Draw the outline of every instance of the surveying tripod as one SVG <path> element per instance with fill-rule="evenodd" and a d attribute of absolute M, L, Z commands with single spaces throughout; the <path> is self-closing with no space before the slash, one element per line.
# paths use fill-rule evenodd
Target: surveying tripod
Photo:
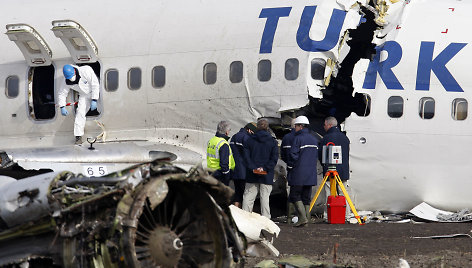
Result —
<path fill-rule="evenodd" d="M 335 184 L 339 184 L 340 187 L 355 217 L 360 225 L 364 225 L 366 223 L 363 223 L 354 206 L 343 184 L 335 167 L 333 166 L 329 166 L 324 178 L 315 195 L 310 204 L 309 212 L 310 210 L 310 213 L 318 197 L 322 190 L 324 190 L 324 186 L 328 178 L 330 179 L 330 190 L 331 196 L 337 196 L 337 185 Z"/>

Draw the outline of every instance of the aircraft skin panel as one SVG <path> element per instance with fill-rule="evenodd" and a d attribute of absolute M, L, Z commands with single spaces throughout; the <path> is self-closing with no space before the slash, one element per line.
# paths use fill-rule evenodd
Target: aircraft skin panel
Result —
<path fill-rule="evenodd" d="M 307 100 L 305 70 L 300 70 L 298 79 L 290 81 L 285 79 L 284 74 L 284 66 L 287 59 L 281 59 L 268 56 L 259 56 L 239 51 L 235 51 L 234 55 L 229 58 L 226 52 L 201 53 L 188 53 L 182 56 L 183 60 L 176 68 L 166 70 L 167 79 L 165 87 L 158 89 L 151 89 L 147 91 L 148 99 L 148 103 L 182 102 L 189 101 L 211 99 L 227 99 L 247 97 L 288 96 L 304 95 Z M 258 81 L 257 74 L 257 65 L 260 60 L 270 60 L 272 64 L 272 75 L 270 80 L 266 82 Z M 246 59 L 243 63 L 243 81 L 236 83 L 229 82 L 229 67 L 233 61 L 241 61 L 241 59 Z M 208 63 L 215 63 L 217 66 L 217 78 L 215 84 L 205 85 L 203 79 L 203 73 L 204 65 Z M 291 58 L 299 59 L 299 66 L 305 66 L 308 58 L 308 53 L 294 53 L 288 50 L 285 54 Z M 164 56 L 162 57 L 156 57 L 156 61 L 150 61 L 149 69 L 156 65 L 152 62 L 163 62 L 163 66 L 172 62 L 174 56 Z M 193 62 L 186 63 L 184 58 L 192 58 Z M 183 81 L 176 78 L 181 77 Z"/>
<path fill-rule="evenodd" d="M 466 45 L 456 54 L 451 54 L 452 50 L 447 46 L 462 44 L 469 44 L 471 40 L 470 36 L 462 34 L 461 24 L 469 20 L 470 15 L 465 12 L 467 10 L 462 2 L 456 2 L 452 5 L 446 1 L 434 3 L 434 11 L 430 12 L 423 12 L 425 8 L 430 6 L 429 2 L 418 2 L 412 1 L 406 8 L 408 16 L 405 16 L 403 21 L 399 29 L 391 32 L 386 38 L 387 42 L 393 41 L 401 45 L 401 52 L 396 44 L 392 54 L 401 55 L 400 61 L 391 69 L 406 92 L 423 94 L 425 93 L 440 92 L 445 97 L 450 94 L 443 94 L 453 91 L 443 86 L 434 71 L 431 73 L 429 90 L 419 90 L 416 85 L 418 73 L 418 68 L 425 68 L 425 64 L 420 64 L 419 59 L 420 52 L 426 53 L 426 43 L 434 43 L 434 50 L 432 58 L 436 59 L 440 53 L 448 54 L 450 59 L 445 65 L 447 69 L 453 76 L 459 85 L 464 88 L 471 85 L 467 73 L 463 71 L 463 67 L 468 65 L 467 60 L 471 56 L 472 50 Z M 380 86 L 379 90 L 384 90 L 385 84 L 378 77 L 376 88 Z M 387 91 L 392 92 L 399 89 L 389 82 Z M 388 53 L 382 51 L 382 60 L 388 59 Z M 458 92 L 453 94 L 471 94 L 464 90 L 464 92 Z M 429 27 L 420 27 L 421 22 Z M 364 76 L 361 77 L 360 81 L 364 81 Z"/>
<path fill-rule="evenodd" d="M 213 7 L 205 11 L 211 14 L 217 14 L 216 18 L 211 17 L 209 22 L 205 20 L 201 23 L 196 23 L 195 16 L 202 16 L 202 14 L 194 14 L 192 7 L 185 11 L 169 4 L 162 8 L 167 11 L 172 10 L 177 11 L 167 13 L 174 16 L 172 20 L 168 19 L 164 16 L 159 16 L 159 8 L 155 8 L 157 13 L 154 20 L 142 18 L 134 18 L 130 19 L 129 16 L 123 16 L 119 23 L 126 22 L 133 25 L 132 29 L 133 33 L 128 32 L 130 27 L 124 27 L 119 36 L 115 36 L 103 33 L 103 29 L 111 29 L 106 23 L 112 23 L 106 20 L 99 27 L 95 27 L 89 22 L 95 15 L 93 10 L 85 19 L 78 15 L 72 17 L 82 25 L 91 35 L 99 47 L 102 69 L 107 69 L 109 59 L 116 56 L 125 57 L 127 61 L 133 62 L 135 66 L 144 66 L 146 62 L 151 62 L 145 56 L 152 55 L 156 55 L 156 63 L 163 57 L 159 56 L 164 53 L 176 53 L 177 44 L 171 45 L 174 50 L 160 49 L 159 44 L 169 44 L 174 40 L 180 40 L 180 45 L 185 45 L 180 50 L 188 53 L 188 51 L 215 51 L 215 49 L 227 49 L 227 43 L 231 43 L 242 53 L 241 58 L 247 59 L 254 58 L 253 62 L 245 62 L 246 71 L 248 75 L 257 73 L 254 69 L 260 59 L 271 59 L 270 55 L 262 55 L 258 54 L 258 49 L 260 44 L 259 37 L 264 28 L 265 21 L 257 16 L 261 9 L 265 7 L 270 6 L 271 2 L 257 3 L 261 6 L 256 9 L 252 3 L 248 6 L 240 5 L 236 10 L 220 8 L 221 4 L 215 4 L 215 1 L 209 1 L 203 4 Z M 305 76 L 302 70 L 299 79 L 290 83 L 286 82 L 283 78 L 283 70 L 277 69 L 283 66 L 284 59 L 279 62 L 274 62 L 273 78 L 263 86 L 259 87 L 260 82 L 254 76 L 245 81 L 244 86 L 236 96 L 231 93 L 235 91 L 225 91 L 225 94 L 221 94 L 221 88 L 216 85 L 213 87 L 217 93 L 207 90 L 208 86 L 202 85 L 206 89 L 200 90 L 196 90 L 197 94 L 180 94 L 167 88 L 160 90 L 149 90 L 148 102 L 161 101 L 165 101 L 165 95 L 174 99 L 179 96 L 175 102 L 181 102 L 186 95 L 192 100 L 198 97 L 204 99 L 205 97 L 228 98 L 228 95 L 233 97 L 240 98 L 249 96 L 255 98 L 264 95 L 268 96 L 279 95 L 280 104 L 275 106 L 266 105 L 264 116 L 277 116 L 280 109 L 288 109 L 305 105 L 307 100 L 306 89 L 306 82 L 301 78 Z M 300 66 L 304 66 L 303 58 L 308 58 L 309 53 L 304 52 L 298 48 L 294 38 L 286 38 L 289 31 L 291 36 L 295 35 L 299 20 L 298 16 L 289 16 L 287 22 L 282 23 L 274 41 L 277 45 L 276 49 L 281 53 L 287 53 L 287 55 L 300 59 Z M 115 129 L 116 122 L 119 122 L 125 115 L 116 111 L 125 111 L 127 107 L 138 107 L 142 102 L 131 101 L 121 105 L 112 100 L 114 94 L 102 91 L 105 111 L 102 119 L 107 127 L 111 130 Z M 43 127 L 35 130 L 46 136 L 48 135 L 47 131 L 52 124 L 54 124 L 53 129 L 61 130 L 70 128 L 70 120 L 57 115 L 56 118 L 51 120 Z M 237 23 L 227 23 L 231 26 L 219 23 L 216 23 L 218 16 L 227 17 L 224 13 L 233 13 L 237 11 L 241 12 L 242 16 L 228 16 L 238 20 L 253 24 L 257 24 L 259 28 L 251 27 L 242 27 Z M 153 35 L 153 43 L 157 45 L 147 45 L 152 51 L 142 48 L 140 44 L 149 44 L 148 39 L 150 35 L 144 34 L 142 29 L 146 32 L 151 30 L 162 35 L 165 29 L 173 29 L 171 33 L 176 33 L 180 35 L 178 39 L 171 36 L 162 36 L 162 38 L 157 38 L 158 34 Z M 209 40 L 211 46 L 207 48 L 202 47 L 205 42 L 181 42 L 182 38 L 182 32 L 193 34 L 193 33 L 202 34 L 206 32 L 210 32 L 214 35 L 210 38 L 199 36 L 196 38 L 189 37 L 188 40 Z M 201 61 L 200 65 L 189 66 L 192 71 L 187 73 L 193 73 L 198 76 L 198 80 L 202 80 L 200 72 L 193 71 L 202 69 L 202 65 L 208 61 L 212 62 L 219 58 L 214 52 L 205 52 L 209 59 Z M 124 91 L 121 97 L 128 100 L 135 99 L 143 99 L 138 96 L 135 98 L 138 93 L 133 91 L 127 92 L 127 84 L 120 82 L 120 90 Z M 124 45 L 130 42 L 124 42 L 115 40 L 125 35 L 129 40 L 133 40 L 133 48 L 121 47 L 120 51 L 115 53 L 113 49 L 117 47 L 117 44 Z M 56 51 L 67 51 L 62 43 L 56 38 L 52 38 L 55 45 L 51 45 L 56 59 L 57 56 Z M 317 28 L 313 27 L 311 34 L 311 38 L 321 38 L 325 31 L 322 27 Z M 337 4 L 331 4 L 325 7 L 321 5 L 317 13 L 321 17 L 320 20 L 328 18 L 322 11 L 331 9 Z M 127 120 L 131 121 L 128 127 L 144 128 L 149 127 L 138 120 Z M 292 12 L 302 12 L 304 5 L 307 1 L 299 1 L 301 5 L 294 5 Z M 218 25 L 218 30 L 212 31 L 204 31 L 207 25 Z M 28 132 L 32 127 L 26 126 L 11 135 Z M 149 81 L 149 70 L 143 69 L 143 81 Z M 245 121 L 254 120 L 254 116 L 239 119 L 237 123 L 244 123 Z M 208 120 L 208 124 L 204 127 L 210 129 L 214 128 L 215 122 Z M 49 24 L 46 30 L 39 25 L 38 31 L 51 33 Z M 192 23 L 192 27 L 200 27 L 202 28 L 188 31 L 188 26 L 185 22 Z M 179 28 L 168 27 L 167 22 L 172 23 L 179 23 Z M 137 110 L 136 118 L 142 118 L 145 111 Z M 252 107 L 248 107 L 256 117 L 261 115 Z M 219 38 L 215 39 L 213 36 L 222 36 L 230 41 L 226 43 Z M 125 11 L 119 7 L 112 10 L 118 14 Z M 67 15 L 72 11 L 66 7 L 62 14 Z M 134 37 L 135 31 L 143 34 L 138 38 Z M 172 70 L 169 70 L 169 76 L 168 81 L 172 81 Z M 191 86 L 194 87 L 196 81 L 188 79 Z M 252 43 L 249 45 L 240 44 L 241 40 Z M 286 95 L 292 96 L 299 95 L 299 99 L 292 97 L 285 98 Z M 224 10 L 223 15 L 213 11 L 218 10 Z M 126 70 L 119 69 L 121 75 L 124 76 Z M 184 90 L 188 88 L 180 83 L 179 87 Z M 62 61 L 56 60 L 58 67 L 62 65 Z M 116 24 L 113 28 L 120 28 L 120 24 Z M 61 79 L 60 73 L 56 71 L 58 74 L 57 79 Z M 151 9 L 155 6 L 151 4 L 147 7 Z M 130 51 L 134 51 L 132 55 L 126 54 Z M 228 73 L 220 71 L 222 76 Z M 111 101 L 110 105 L 106 105 L 109 99 Z M 207 97 L 201 94 L 208 92 Z M 222 57 L 226 57 L 227 53 L 223 53 Z M 195 57 L 194 53 L 187 56 Z M 246 48 L 246 50 L 240 50 L 241 47 Z M 149 12 L 141 12 L 146 15 Z M 243 34 L 245 38 L 239 38 Z M 249 36 L 254 36 L 254 38 L 247 38 Z M 186 65 L 185 60 L 181 64 Z M 254 14 L 246 11 L 251 10 Z M 111 108 L 113 111 L 106 111 Z M 227 76 L 222 78 L 227 80 Z M 118 128 L 122 127 L 118 123 Z M 42 17 L 48 17 L 47 14 Z M 280 83 L 283 81 L 286 85 Z M 272 108 L 267 110 L 268 106 Z M 175 125 L 171 127 L 180 127 Z M 31 7 L 35 7 L 32 3 Z M 144 40 L 140 38 L 148 38 Z M 32 122 L 36 126 L 36 122 Z M 293 4 L 292 2 L 286 4 Z M 109 52 L 111 56 L 107 54 Z"/>
<path fill-rule="evenodd" d="M 418 68 L 425 68 L 418 61 L 420 53 L 425 50 L 423 42 L 434 42 L 434 58 L 447 49 L 451 43 L 469 43 L 470 36 L 462 34 L 461 25 L 470 19 L 464 2 L 434 1 L 410 1 L 400 16 L 398 26 L 387 34 L 383 43 L 396 42 L 401 46 L 392 46 L 401 50 L 381 51 L 380 61 L 390 62 L 395 56 L 400 58 L 398 63 L 390 69 L 401 84 L 402 88 L 395 87 L 391 76 L 385 81 L 377 72 L 375 89 L 364 88 L 369 61 L 361 60 L 356 66 L 353 78 L 355 91 L 370 94 L 372 106 L 368 117 L 360 117 L 354 114 L 346 119 L 345 129 L 351 142 L 350 155 L 351 179 L 349 183 L 352 188 L 356 208 L 370 210 L 407 211 L 423 201 L 436 207 L 448 210 L 454 210 L 470 207 L 471 201 L 465 197 L 470 195 L 466 186 L 470 173 L 468 161 L 464 154 L 464 148 L 470 147 L 472 130 L 468 124 L 469 117 L 462 121 L 452 119 L 452 104 L 454 99 L 463 98 L 470 101 L 470 77 L 463 67 L 468 65 L 471 51 L 467 45 L 445 65 L 464 92 L 451 92 L 451 84 L 443 85 L 433 71 L 429 83 L 429 90 L 417 90 Z M 390 118 L 387 113 L 387 99 L 392 96 L 400 96 L 404 99 L 403 116 L 399 118 Z M 419 100 L 424 97 L 434 97 L 436 110 L 433 118 L 428 120 L 419 118 Z"/>
<path fill-rule="evenodd" d="M 396 56 L 398 63 L 390 68 L 402 87 L 395 85 L 392 75 L 386 78 L 376 74 L 375 89 L 364 88 L 369 61 L 363 59 L 356 67 L 353 81 L 357 92 L 368 93 L 372 99 L 372 106 L 368 117 L 360 117 L 353 114 L 345 121 L 345 129 L 351 141 L 350 159 L 351 175 L 350 185 L 353 189 L 356 206 L 362 209 L 400 211 L 407 211 L 423 201 L 433 206 L 448 210 L 470 207 L 471 201 L 464 197 L 469 196 L 468 187 L 464 187 L 470 175 L 470 166 L 463 149 L 472 146 L 471 141 L 472 130 L 468 124 L 469 117 L 462 121 L 452 119 L 451 113 L 453 100 L 459 98 L 470 100 L 470 75 L 464 71 L 472 52 L 469 47 L 470 37 L 463 34 L 461 27 L 469 18 L 467 3 L 444 1 L 411 1 L 405 8 L 397 28 L 388 33 L 384 42 L 390 44 L 390 50 L 381 52 L 380 61 L 392 63 Z M 443 51 L 450 54 L 450 43 L 467 44 L 444 65 L 464 91 L 455 93 L 450 82 L 444 85 L 432 70 L 428 90 L 419 90 L 417 85 L 418 69 L 424 68 L 425 64 L 419 61 L 420 53 L 424 53 L 426 49 L 425 42 L 434 42 L 433 60 Z M 387 99 L 392 96 L 400 96 L 404 99 L 403 116 L 399 118 L 390 118 L 387 113 Z M 419 100 L 424 97 L 434 98 L 436 110 L 433 119 L 421 119 L 419 115 Z"/>
<path fill-rule="evenodd" d="M 121 119 L 128 117 L 126 111 L 128 107 L 140 107 L 127 122 L 127 126 L 130 130 L 157 126 L 144 123 L 146 111 L 141 94 L 146 89 L 149 103 L 170 101 L 179 102 L 187 100 L 221 98 L 242 98 L 278 95 L 279 103 L 274 106 L 271 102 L 257 109 L 250 106 L 250 102 L 261 103 L 257 100 L 247 100 L 252 116 L 240 119 L 234 123 L 242 124 L 262 115 L 258 110 L 262 111 L 264 116 L 277 116 L 281 106 L 285 109 L 305 105 L 307 101 L 306 84 L 302 70 L 297 80 L 288 82 L 283 79 L 283 67 L 285 59 L 278 61 L 267 55 L 258 55 L 259 43 L 258 39 L 265 24 L 263 19 L 257 18 L 262 6 L 266 6 L 271 2 L 267 1 L 257 9 L 239 6 L 238 11 L 245 15 L 235 17 L 252 24 L 258 24 L 260 29 L 255 30 L 254 27 L 240 27 L 239 23 L 229 24 L 234 28 L 222 27 L 220 23 L 216 23 L 217 18 L 209 18 L 210 22 L 197 20 L 194 16 L 204 16 L 204 14 L 195 14 L 192 9 L 182 12 L 182 8 L 177 8 L 178 4 L 166 4 L 165 10 L 176 10 L 172 20 L 159 16 L 160 9 L 156 7 L 156 14 L 137 18 L 124 15 L 115 26 L 107 25 L 118 22 L 116 19 L 105 20 L 97 27 L 90 22 L 103 14 L 95 14 L 95 10 L 86 16 L 78 14 L 71 15 L 74 11 L 66 6 L 61 14 L 65 17 L 70 17 L 77 21 L 91 34 L 99 48 L 99 56 L 103 71 L 111 67 L 117 68 L 120 72 L 119 99 L 127 99 L 126 103 L 114 100 L 116 93 L 101 90 L 104 112 L 100 120 L 112 131 L 117 128 L 122 129 Z M 158 44 L 171 44 L 173 40 L 170 36 L 154 37 L 148 34 L 149 30 L 158 33 L 170 28 L 166 21 L 179 24 L 182 29 L 173 29 L 172 32 L 178 34 L 178 40 L 183 47 L 179 50 L 185 53 L 175 68 L 168 68 L 168 85 L 160 90 L 155 90 L 144 84 L 141 90 L 129 91 L 125 79 L 128 68 L 135 66 L 142 68 L 142 81 L 150 81 L 150 70 L 155 63 L 166 57 L 166 53 L 174 53 L 174 50 L 161 49 Z M 72 126 L 71 120 L 56 114 L 56 117 L 42 122 L 27 120 L 28 116 L 18 113 L 13 120 L 22 122 L 21 126 L 6 130 L 6 135 L 24 135 L 28 133 L 40 133 L 46 137 L 59 134 L 64 136 Z M 218 61 L 219 58 L 227 58 L 227 52 L 218 54 L 215 50 L 226 49 L 227 44 L 214 36 L 221 36 L 223 31 L 226 39 L 238 49 L 233 54 L 241 54 L 235 60 L 244 59 L 245 77 L 250 75 L 237 91 L 222 91 L 219 81 L 228 81 L 227 62 Z M 38 23 L 34 24 L 52 46 L 54 64 L 57 69 L 68 62 L 67 50 L 60 40 L 54 36 L 51 30 L 50 20 L 59 19 L 55 12 L 46 26 Z M 259 59 L 268 59 L 274 61 L 272 79 L 264 85 L 254 75 Z M 218 64 L 218 79 L 214 87 L 202 84 L 202 68 L 206 62 L 214 62 Z M 296 43 L 292 41 L 290 47 L 284 48 L 284 43 L 279 50 L 286 50 L 287 55 L 300 59 L 300 66 L 305 65 L 302 58 L 308 58 L 308 53 L 297 49 Z M 294 15 L 289 24 L 284 24 L 277 40 L 284 42 L 284 33 L 291 30 L 293 36 L 299 20 Z M 182 42 L 182 33 L 190 34 L 195 33 L 203 34 L 205 32 L 211 32 L 212 36 L 200 36 L 196 39 L 189 35 L 188 40 L 208 40 L 210 47 L 205 48 L 202 42 Z M 220 5 L 215 5 L 216 1 L 209 1 L 204 5 L 215 6 L 206 10 L 207 13 L 214 14 L 216 9 L 224 10 Z M 221 118 L 205 121 L 204 128 L 212 131 L 215 125 Z M 102 31 L 117 28 L 121 29 L 120 35 L 111 35 Z M 189 31 L 188 24 L 182 23 L 185 19 L 195 27 L 202 27 L 197 31 Z M 219 31 L 204 31 L 208 25 L 217 25 Z M 178 80 L 177 90 L 183 90 L 184 94 L 172 89 L 171 82 Z M 62 78 L 60 71 L 56 70 L 56 86 Z M 203 88 L 188 92 L 188 87 L 194 88 L 197 82 Z M 202 61 L 197 61 L 200 54 L 190 53 L 195 50 L 202 51 Z M 190 75 L 187 86 L 183 83 L 181 77 Z M 127 12 L 119 6 L 113 8 L 113 12 Z M 21 95 L 13 101 L 21 103 L 21 98 L 25 92 L 20 90 Z M 238 40 L 253 43 L 249 46 L 241 45 Z M 185 55 L 193 59 L 190 66 L 185 60 Z M 164 127 L 180 128 L 173 119 L 173 124 Z M 25 88 L 24 81 L 20 78 L 20 89 Z M 175 63 L 176 54 L 167 57 Z M 24 73 L 24 66 L 21 66 L 16 73 Z M 87 122 L 87 129 L 93 128 L 93 123 Z M 132 12 L 149 14 L 139 9 Z M 121 27 L 124 22 L 134 27 Z M 28 3 L 28 7 L 35 8 L 35 3 Z M 123 43 L 122 37 L 133 41 Z M 133 64 L 123 65 L 123 59 Z M 146 7 L 152 9 L 157 4 L 151 4 Z M 240 38 L 241 35 L 255 37 L 253 38 Z M 173 75 L 174 70 L 179 70 L 177 74 L 175 79 Z M 14 20 L 23 21 L 20 15 Z M 225 13 L 235 13 L 228 8 Z M 10 65 L 5 66 L 11 73 Z M 47 13 L 41 17 L 49 18 Z M 253 14 L 246 10 L 255 10 Z M 127 47 L 128 43 L 132 43 L 132 47 Z M 17 55 L 16 59 L 21 59 L 21 55 Z M 178 45 L 170 45 L 175 49 Z M 254 61 L 246 61 L 252 57 Z M 215 107 L 216 111 L 223 107 Z M 153 60 L 149 55 L 155 55 Z M 133 36 L 140 33 L 139 37 Z M 51 133 L 51 128 L 56 130 Z M 116 51 L 117 46 L 120 50 Z"/>
<path fill-rule="evenodd" d="M 98 119 L 105 127 L 108 141 L 141 140 L 185 148 L 203 157 L 207 141 L 215 132 L 218 121 L 225 119 L 232 123 L 232 135 L 243 125 L 260 117 L 281 117 L 281 111 L 296 110 L 306 106 L 310 96 L 322 99 L 325 81 L 311 79 L 311 60 L 317 58 L 334 60 L 334 78 L 351 50 L 348 41 L 341 38 L 348 29 L 357 29 L 360 20 L 359 5 L 350 0 L 240 1 L 203 0 L 198 2 L 168 1 L 141 1 L 137 4 L 123 1 L 83 3 L 95 7 L 83 13 L 74 2 L 51 0 L 46 8 L 38 1 L 20 0 L 9 4 L 10 8 L 0 11 L 0 24 L 27 23 L 38 31 L 51 48 L 56 86 L 63 79 L 61 68 L 72 61 L 64 43 L 51 32 L 52 20 L 69 19 L 76 21 L 85 28 L 98 46 L 101 80 L 100 115 Z M 463 1 L 400 1 L 389 5 L 383 30 L 377 30 L 373 41 L 378 47 L 379 55 L 370 55 L 383 69 L 381 75 L 368 59 L 361 59 L 354 67 L 353 79 L 354 93 L 367 93 L 371 98 L 370 116 L 360 117 L 353 113 L 345 120 L 345 129 L 351 141 L 351 184 L 355 191 L 359 209 L 408 210 L 422 200 L 443 209 L 464 206 L 470 199 L 452 200 L 452 186 L 458 185 L 467 175 L 468 167 L 464 157 L 456 162 L 444 156 L 451 155 L 463 156 L 472 132 L 467 120 L 452 120 L 451 103 L 458 98 L 469 100 L 471 84 L 468 68 L 472 50 L 469 43 L 470 37 L 462 30 L 469 20 L 470 3 Z M 67 146 L 71 144 L 74 112 L 69 108 L 69 117 L 62 117 L 57 109 L 55 117 L 40 121 L 30 118 L 28 108 L 28 68 L 20 51 L 5 35 L 0 41 L 0 69 L 0 82 L 13 75 L 19 76 L 19 96 L 14 98 L 0 97 L 2 112 L 0 116 L 0 148 L 11 149 L 44 146 Z M 403 96 L 404 109 L 402 118 L 390 118 L 387 113 L 387 99 L 392 96 Z M 436 110 L 433 118 L 428 120 L 419 118 L 419 102 L 422 97 L 434 97 Z M 108 69 L 119 70 L 119 86 L 116 92 L 105 91 L 102 82 Z M 299 59 L 299 77 L 291 82 L 284 77 L 285 61 L 291 58 Z M 133 67 L 141 68 L 142 86 L 137 90 L 129 90 L 127 82 L 128 70 Z M 166 72 L 166 85 L 161 88 L 152 88 L 152 68 L 164 65 Z M 243 62 L 243 80 L 239 83 L 229 83 L 229 65 L 235 61 Z M 272 64 L 271 79 L 266 82 L 259 81 L 257 75 L 259 60 L 270 60 Z M 206 85 L 203 80 L 203 69 L 206 63 L 216 63 L 217 77 L 215 84 Z M 297 41 L 302 19 L 317 7 L 307 35 Z M 318 51 L 306 45 L 326 38 L 334 40 L 327 51 Z M 272 46 L 264 47 L 261 43 L 268 24 L 275 26 Z M 97 136 L 103 131 L 92 119 L 86 123 L 86 136 Z M 343 21 L 339 29 L 327 32 L 332 18 Z M 281 12 L 278 17 L 268 16 L 263 12 Z M 359 142 L 361 138 L 367 139 L 365 145 Z M 324 78 L 330 76 L 328 66 Z M 21 8 L 25 12 L 10 12 Z M 373 174 L 372 168 L 381 172 Z M 368 1 L 362 1 L 364 7 Z"/>
<path fill-rule="evenodd" d="M 469 193 L 470 189 L 466 186 L 470 176 L 469 160 L 464 156 L 464 148 L 468 148 L 472 145 L 470 136 L 455 136 L 453 140 L 449 135 L 429 135 L 413 133 L 396 133 L 350 132 L 351 148 L 350 160 L 351 176 L 349 183 L 353 190 L 356 207 L 368 210 L 407 211 L 423 201 L 433 206 L 448 210 L 455 210 L 460 207 L 465 208 L 470 206 Z M 360 138 L 364 138 L 368 141 L 364 144 L 360 143 Z"/>

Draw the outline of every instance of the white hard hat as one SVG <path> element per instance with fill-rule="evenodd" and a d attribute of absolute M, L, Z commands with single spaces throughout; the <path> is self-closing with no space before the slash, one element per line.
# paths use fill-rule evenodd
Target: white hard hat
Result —
<path fill-rule="evenodd" d="M 299 116 L 295 119 L 294 123 L 295 125 L 298 124 L 308 125 L 310 124 L 308 118 L 305 116 Z"/>

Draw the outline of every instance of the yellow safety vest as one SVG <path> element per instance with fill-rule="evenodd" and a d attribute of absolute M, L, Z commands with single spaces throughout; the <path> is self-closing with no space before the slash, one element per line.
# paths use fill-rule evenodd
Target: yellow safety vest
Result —
<path fill-rule="evenodd" d="M 219 151 L 220 147 L 224 144 L 227 144 L 229 149 L 229 168 L 234 171 L 235 166 L 235 162 L 233 156 L 230 145 L 229 144 L 225 139 L 220 137 L 214 136 L 213 138 L 209 140 L 207 147 L 207 167 L 210 169 L 216 170 L 221 168 L 220 165 Z"/>

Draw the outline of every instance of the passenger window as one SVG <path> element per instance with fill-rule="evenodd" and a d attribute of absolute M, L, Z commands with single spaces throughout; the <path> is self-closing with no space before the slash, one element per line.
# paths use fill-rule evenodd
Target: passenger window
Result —
<path fill-rule="evenodd" d="M 265 82 L 270 80 L 271 78 L 271 61 L 269 60 L 260 60 L 258 64 L 258 77 L 259 81 Z"/>
<path fill-rule="evenodd" d="M 107 70 L 105 74 L 105 90 L 111 92 L 113 92 L 117 90 L 118 89 L 119 81 L 119 74 L 118 70 L 114 69 L 109 69 L 111 70 Z"/>
<path fill-rule="evenodd" d="M 434 117 L 435 109 L 435 102 L 433 98 L 429 97 L 425 97 L 420 99 L 419 108 L 419 116 L 423 119 L 430 119 Z"/>
<path fill-rule="evenodd" d="M 403 111 L 404 101 L 402 97 L 398 96 L 391 96 L 388 100 L 388 106 L 387 110 L 388 114 L 391 118 L 399 118 L 403 115 Z"/>
<path fill-rule="evenodd" d="M 326 66 L 326 62 L 324 59 L 320 58 L 314 58 L 311 62 L 311 77 L 316 80 L 320 80 L 324 79 L 324 75 Z"/>
<path fill-rule="evenodd" d="M 242 81 L 243 77 L 243 63 L 240 61 L 235 61 L 230 64 L 230 81 L 233 83 L 239 83 Z"/>
<path fill-rule="evenodd" d="M 203 76 L 204 83 L 208 85 L 211 84 L 215 84 L 217 79 L 217 65 L 214 63 L 208 63 L 204 65 Z"/>
<path fill-rule="evenodd" d="M 467 118 L 468 108 L 468 104 L 466 100 L 461 98 L 457 98 L 459 99 L 454 99 L 452 103 L 452 116 L 454 120 L 464 120 Z"/>
<path fill-rule="evenodd" d="M 164 87 L 166 80 L 166 70 L 164 66 L 155 66 L 152 70 L 152 84 L 154 88 L 160 88 Z"/>
<path fill-rule="evenodd" d="M 138 90 L 141 86 L 141 82 L 142 78 L 141 69 L 137 67 L 133 67 L 135 68 L 131 68 L 128 72 L 128 88 L 132 90 Z"/>
<path fill-rule="evenodd" d="M 298 78 L 299 72 L 299 63 L 298 59 L 294 58 L 290 58 L 292 59 L 288 59 L 285 63 L 285 78 L 288 80 L 295 80 Z"/>
<path fill-rule="evenodd" d="M 19 80 L 18 76 L 9 76 L 6 80 L 6 96 L 9 98 L 16 98 L 19 94 Z"/>

